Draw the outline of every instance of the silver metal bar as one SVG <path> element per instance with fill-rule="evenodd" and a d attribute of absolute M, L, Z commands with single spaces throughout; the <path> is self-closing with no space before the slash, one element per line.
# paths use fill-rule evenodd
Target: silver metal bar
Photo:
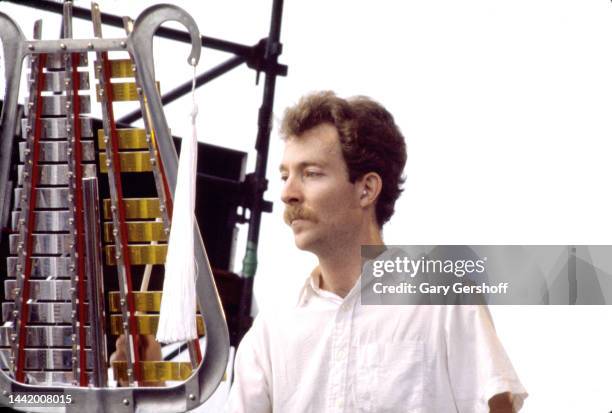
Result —
<path fill-rule="evenodd" d="M 71 299 L 70 282 L 67 280 L 30 280 L 31 298 L 35 300 L 60 300 L 65 301 Z M 15 288 L 17 288 L 16 280 L 8 279 L 4 281 L 5 287 L 5 300 L 15 300 Z"/>
<path fill-rule="evenodd" d="M 126 38 L 112 38 L 100 39 L 72 39 L 50 40 L 27 41 L 27 49 L 26 53 L 30 54 L 51 53 L 56 53 L 59 49 L 67 53 L 98 51 L 108 51 L 127 50 Z"/>
<path fill-rule="evenodd" d="M 67 139 L 67 135 L 66 118 L 41 118 L 42 126 L 41 140 Z M 93 137 L 92 122 L 91 118 L 81 116 L 80 121 L 81 119 L 81 133 L 83 137 Z M 27 119 L 22 119 L 22 130 L 26 130 L 30 126 Z"/>
<path fill-rule="evenodd" d="M 93 384 L 97 387 L 104 387 L 108 385 L 107 369 L 107 353 L 105 327 L 104 286 L 101 250 L 102 250 L 100 234 L 98 187 L 96 178 L 83 179 L 83 190 L 86 248 L 86 272 L 89 283 L 88 287 L 89 315 L 93 341 L 93 363 L 94 367 Z"/>
<path fill-rule="evenodd" d="M 56 69 L 61 70 L 65 69 L 65 65 L 62 53 L 54 53 L 61 49 L 56 49 L 53 53 L 48 55 L 47 60 L 45 67 L 49 69 Z M 79 67 L 87 66 L 88 62 L 87 53 L 80 53 Z"/>
<path fill-rule="evenodd" d="M 41 40 L 42 36 L 42 19 L 39 19 L 35 21 L 33 29 L 33 38 L 36 40 Z"/>
<path fill-rule="evenodd" d="M 63 39 L 70 39 L 73 37 L 72 32 L 72 1 L 64 2 L 63 9 Z"/>
<path fill-rule="evenodd" d="M 52 95 L 48 96 L 42 96 L 43 103 L 42 104 L 42 116 L 66 116 L 67 112 L 71 111 L 71 107 L 67 105 L 66 96 L 60 95 Z M 89 113 L 91 105 L 90 104 L 90 96 L 86 95 L 82 95 L 80 101 L 80 113 Z"/>
<path fill-rule="evenodd" d="M 82 339 L 81 334 L 85 321 L 80 311 L 82 305 L 81 296 L 77 293 L 83 285 L 85 270 L 80 255 L 86 252 L 79 248 L 79 237 L 85 235 L 78 232 L 78 225 L 83 218 L 81 208 L 76 201 L 70 208 L 71 219 L 69 221 L 71 225 L 70 232 L 72 239 L 70 254 L 70 264 L 71 276 L 70 283 L 71 287 L 72 325 L 72 369 L 76 385 L 80 384 L 81 374 L 85 369 L 81 357 L 85 344 Z M 76 200 L 78 187 L 81 183 L 81 177 L 77 175 L 81 166 L 76 157 L 77 151 L 82 149 L 77 148 L 77 138 L 80 144 L 81 137 L 76 135 L 75 112 L 75 105 L 83 100 L 79 99 L 77 87 L 74 83 L 71 53 L 64 53 L 65 73 L 64 91 L 67 103 L 66 110 L 67 140 L 66 160 L 69 172 L 69 197 Z M 72 2 L 68 1 L 63 3 L 63 29 L 64 39 L 72 39 Z"/>
<path fill-rule="evenodd" d="M 60 386 L 66 388 L 66 386 L 74 381 L 74 374 L 70 371 L 27 371 L 26 374 L 29 385 L 41 385 L 46 387 L 53 386 Z M 89 383 L 91 381 L 92 373 L 88 372 L 87 374 Z M 52 411 L 48 408 L 42 408 L 48 411 Z"/>
<path fill-rule="evenodd" d="M 35 211 L 35 223 L 34 230 L 42 232 L 54 232 L 69 231 L 72 225 L 70 221 L 72 220 L 72 214 L 68 211 Z M 20 211 L 12 211 L 12 230 L 17 230 L 21 215 Z"/>
<path fill-rule="evenodd" d="M 146 136 L 146 140 L 156 188 L 160 202 L 160 210 L 165 232 L 169 235 L 170 225 L 170 219 L 166 205 L 166 194 L 164 188 L 163 179 L 157 159 L 157 153 L 152 136 L 153 128 L 150 111 L 146 103 L 144 94 L 142 92 L 142 85 L 138 73 L 134 68 L 134 73 L 135 83 L 139 92 L 138 96 L 145 126 Z M 128 36 L 133 29 L 133 21 L 125 16 L 123 20 L 126 33 Z"/>
<path fill-rule="evenodd" d="M 69 155 L 68 148 L 69 150 L 69 143 L 65 141 L 60 141 L 52 142 L 46 141 L 48 142 L 40 142 L 40 162 L 67 162 Z M 82 153 L 83 161 L 91 162 L 96 160 L 94 142 L 92 141 L 82 141 Z M 24 162 L 26 146 L 26 142 L 19 142 L 19 156 L 20 162 Z"/>
<path fill-rule="evenodd" d="M 158 155 L 156 146 L 152 138 L 153 131 L 152 116 L 144 96 L 139 74 L 137 70 L 134 70 L 134 80 L 139 92 L 138 97 L 142 113 L 144 114 L 143 118 L 146 135 L 146 141 L 156 189 L 160 202 L 160 213 L 165 234 L 169 237 L 170 231 L 170 217 L 168 213 L 166 193 L 162 175 L 158 161 Z M 128 36 L 133 29 L 133 22 L 129 19 L 124 19 L 124 26 Z"/>
<path fill-rule="evenodd" d="M 69 370 L 72 366 L 72 352 L 68 349 L 25 349 L 25 369 L 40 370 Z M 87 368 L 92 369 L 92 357 L 91 350 L 87 350 Z M 8 357 L 11 352 L 7 349 L 0 349 L 0 352 L 4 354 Z M 1 366 L 2 368 L 6 368 L 6 366 Z"/>
<path fill-rule="evenodd" d="M 65 89 L 65 71 L 52 71 L 44 73 L 44 83 L 43 90 L 58 93 L 62 93 Z M 89 72 L 79 72 L 80 90 L 89 90 L 90 86 L 89 81 Z"/>
<path fill-rule="evenodd" d="M 45 323 L 49 324 L 54 323 L 71 323 L 72 321 L 73 315 L 71 303 L 56 302 L 44 303 L 30 303 L 29 306 L 28 323 Z M 4 302 L 2 305 L 2 312 L 3 320 L 6 321 L 12 317 L 15 310 L 15 304 L 11 302 Z"/>
<path fill-rule="evenodd" d="M 69 268 L 70 263 L 68 257 L 32 257 L 32 269 L 31 278 L 43 278 L 47 279 L 64 278 L 69 277 L 70 273 Z M 18 257 L 7 257 L 7 277 L 14 278 L 16 277 L 18 261 Z"/>
<path fill-rule="evenodd" d="M 70 347 L 72 344 L 72 328 L 69 326 L 28 326 L 26 329 L 26 346 L 31 347 Z M 10 336 L 12 332 L 12 328 L 7 326 L 0 326 L 0 347 L 6 347 L 10 346 Z M 89 327 L 86 327 L 86 346 L 91 346 L 91 331 Z"/>
<path fill-rule="evenodd" d="M 65 254 L 69 253 L 70 247 L 69 247 L 71 240 L 67 234 L 32 234 L 33 242 L 33 249 L 32 253 L 35 255 L 44 254 L 50 255 L 57 254 Z M 20 241 L 19 234 L 9 234 L 9 248 L 10 254 L 17 254 Z"/>
<path fill-rule="evenodd" d="M 68 166 L 64 164 L 58 164 L 56 165 L 40 165 L 41 173 L 39 183 L 41 185 L 68 185 L 69 183 Z M 83 177 L 92 177 L 96 175 L 96 164 L 83 164 Z M 23 165 L 18 165 L 18 185 L 23 185 Z"/>
<path fill-rule="evenodd" d="M 5 226 L 8 220 L 9 216 L 10 208 L 9 209 L 10 192 L 12 192 L 13 182 L 12 180 L 8 180 L 6 186 L 4 186 L 5 191 L 4 198 L 7 202 L 6 208 L 3 208 L 0 204 L 0 221 L 1 225 Z M 1 188 L 3 186 L 1 185 L 0 185 Z"/>
<path fill-rule="evenodd" d="M 55 188 L 36 188 L 36 203 L 37 207 L 42 208 L 67 209 L 70 207 L 71 203 L 68 199 L 68 188 L 57 187 Z M 14 209 L 20 209 L 20 200 L 23 195 L 23 191 L 22 188 L 15 188 L 14 193 Z"/>
<path fill-rule="evenodd" d="M 120 294 L 121 298 L 121 312 L 123 328 L 126 343 L 128 384 L 132 386 L 135 380 L 134 367 L 137 349 L 134 342 L 134 338 L 130 333 L 129 325 L 130 317 L 135 315 L 129 312 L 127 304 L 128 299 L 127 294 L 128 290 L 129 270 L 126 260 L 126 255 L 130 252 L 123 250 L 122 232 L 120 228 L 119 207 L 119 191 L 116 185 L 116 179 L 121 179 L 117 175 L 116 167 L 112 164 L 113 156 L 113 149 L 112 139 L 106 138 L 105 143 L 106 162 L 108 171 L 108 179 L 110 192 L 112 219 L 114 230 L 113 232 Z M 109 110 L 112 110 L 112 103 L 108 99 L 109 94 L 105 89 L 105 83 L 111 81 L 106 76 L 103 66 L 103 60 L 108 57 L 99 51 L 96 55 L 95 71 L 97 71 L 102 105 L 102 117 L 105 137 L 111 137 L 111 123 Z M 92 3 L 92 19 L 94 34 L 98 39 L 102 37 L 101 15 L 99 7 L 96 3 Z"/>

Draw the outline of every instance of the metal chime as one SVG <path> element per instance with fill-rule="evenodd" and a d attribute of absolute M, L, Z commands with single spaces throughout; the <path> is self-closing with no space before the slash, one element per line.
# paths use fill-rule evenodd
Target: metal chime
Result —
<path fill-rule="evenodd" d="M 193 43 L 188 62 L 194 65 L 199 59 L 201 43 L 197 27 L 191 16 L 176 6 L 164 5 L 149 7 L 134 21 L 124 18 L 127 38 L 103 39 L 99 6 L 92 4 L 93 39 L 72 39 L 71 2 L 64 6 L 63 39 L 41 40 L 41 22 L 35 25 L 34 40 L 26 40 L 18 26 L 7 16 L 0 12 L 0 37 L 4 46 L 6 93 L 1 121 L 0 164 L 0 216 L 5 227 L 10 219 L 9 252 L 0 333 L 0 403 L 29 411 L 37 405 L 14 404 L 14 395 L 33 394 L 69 396 L 51 404 L 59 411 L 184 411 L 198 406 L 210 396 L 225 373 L 229 344 L 227 329 L 203 243 L 196 224 L 197 301 L 200 312 L 196 317 L 198 336 L 206 335 L 206 352 L 201 352 L 199 339 L 188 343 L 190 362 L 143 361 L 138 344 L 143 335 L 155 335 L 163 292 L 148 290 L 153 267 L 164 265 L 172 214 L 172 194 L 176 185 L 177 157 L 163 111 L 153 67 L 152 43 L 155 30 L 165 21 L 175 20 L 187 27 Z M 18 125 L 17 104 L 22 62 L 27 58 L 29 64 L 27 109 L 21 123 L 22 138 L 18 143 L 16 186 L 12 185 L 11 164 L 14 135 Z M 135 101 L 143 112 L 144 128 L 121 129 L 115 126 L 113 103 Z M 102 105 L 103 128 L 95 131 L 87 114 L 90 110 L 88 54 L 95 55 L 96 100 Z M 152 174 L 157 196 L 149 198 L 132 197 L 122 178 L 127 174 Z M 122 335 L 127 338 L 127 359 L 110 363 L 106 345 L 107 335 Z M 109 198 L 101 198 L 98 179 L 107 179 Z M 113 276 L 120 289 L 105 294 L 109 274 Z M 109 387 L 108 368 L 125 387 Z M 126 51 L 125 59 L 109 59 L 108 51 Z M 135 272 L 139 272 L 140 287 L 134 286 Z"/>

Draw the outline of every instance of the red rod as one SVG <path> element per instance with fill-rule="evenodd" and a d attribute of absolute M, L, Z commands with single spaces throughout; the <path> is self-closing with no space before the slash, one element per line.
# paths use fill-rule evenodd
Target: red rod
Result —
<path fill-rule="evenodd" d="M 157 149 L 157 139 L 158 135 L 156 133 L 154 143 L 155 141 L 155 149 L 157 160 L 157 164 L 159 165 L 160 171 L 162 178 L 165 195 L 166 201 L 166 205 L 165 205 L 168 216 L 171 217 L 173 212 L 173 206 L 172 197 L 166 177 L 164 166 L 159 153 Z"/>
<path fill-rule="evenodd" d="M 88 386 L 86 370 L 86 353 L 85 349 L 86 337 L 85 331 L 86 311 L 85 300 L 86 296 L 85 275 L 85 256 L 83 202 L 82 183 L 83 176 L 82 155 L 81 130 L 80 113 L 80 98 L 79 94 L 80 86 L 80 81 L 78 69 L 80 59 L 78 53 L 71 54 L 72 71 L 73 101 L 75 152 L 75 175 L 76 207 L 77 247 L 78 261 L 77 259 L 78 279 L 78 301 L 79 335 L 80 349 L 79 353 L 80 367 L 79 381 L 81 386 Z"/>
<path fill-rule="evenodd" d="M 29 314 L 29 307 L 28 302 L 30 298 L 30 279 L 32 268 L 32 262 L 31 257 L 33 250 L 33 233 L 35 225 L 36 190 L 40 176 L 40 172 L 38 165 L 40 154 L 40 147 L 39 143 L 42 132 L 42 121 L 41 119 L 43 104 L 41 95 L 43 90 L 44 76 L 43 70 L 45 66 L 47 54 L 40 54 L 38 58 L 38 70 L 36 84 L 36 102 L 34 122 L 34 131 L 32 157 L 31 180 L 27 230 L 25 244 L 25 266 L 20 317 L 17 364 L 15 374 L 17 382 L 24 382 L 25 376 L 24 368 L 25 362 L 26 330 L 26 326 Z"/>
<path fill-rule="evenodd" d="M 101 52 L 104 75 L 104 87 L 106 95 L 105 103 L 110 125 L 111 133 L 112 161 L 115 172 L 114 177 L 117 194 L 119 221 L 119 228 L 121 236 L 121 246 L 126 270 L 127 292 L 127 300 L 129 313 L 128 322 L 134 345 L 134 373 L 136 377 L 136 381 L 141 381 L 139 338 L 135 316 L 135 306 L 132 291 L 131 266 L 128 245 L 128 237 L 126 221 L 126 214 L 124 205 L 122 188 L 120 175 L 121 171 L 120 159 L 118 149 L 118 135 L 115 123 L 112 104 L 113 100 L 113 93 L 111 81 L 111 66 L 107 52 Z M 129 344 L 129 339 L 127 336 L 126 340 Z"/>
<path fill-rule="evenodd" d="M 199 339 L 197 338 L 193 340 L 193 341 L 196 353 L 196 359 L 198 365 L 202 360 L 202 357 Z"/>

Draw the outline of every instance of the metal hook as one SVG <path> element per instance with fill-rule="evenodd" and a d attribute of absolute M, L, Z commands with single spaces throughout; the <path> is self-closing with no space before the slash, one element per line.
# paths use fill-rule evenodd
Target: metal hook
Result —
<path fill-rule="evenodd" d="M 141 80 L 146 98 L 152 113 L 157 114 L 153 118 L 153 127 L 158 137 L 158 145 L 167 174 L 168 183 L 173 193 L 176 183 L 176 167 L 178 163 L 178 158 L 171 138 L 166 120 L 163 114 L 163 106 L 155 85 L 155 77 L 153 57 L 153 40 L 155 32 L 165 21 L 176 21 L 184 25 L 188 30 L 191 36 L 192 44 L 191 52 L 187 60 L 190 65 L 198 64 L 201 51 L 201 39 L 195 20 L 184 10 L 174 5 L 162 4 L 150 7 L 141 13 L 134 23 L 134 27 L 127 39 L 127 48 L 132 57 Z M 165 153 L 167 158 L 163 160 Z"/>
<path fill-rule="evenodd" d="M 128 38 L 128 47 L 136 47 L 144 52 L 152 61 L 153 43 L 153 39 L 155 32 L 164 22 L 171 21 L 176 21 L 184 25 L 190 33 L 192 44 L 191 52 L 187 60 L 188 64 L 195 66 L 199 61 L 201 50 L 201 40 L 199 31 L 195 20 L 186 12 L 177 6 L 165 4 L 151 6 L 141 13 L 134 23 L 134 29 Z M 153 66 L 151 60 L 150 67 Z"/>

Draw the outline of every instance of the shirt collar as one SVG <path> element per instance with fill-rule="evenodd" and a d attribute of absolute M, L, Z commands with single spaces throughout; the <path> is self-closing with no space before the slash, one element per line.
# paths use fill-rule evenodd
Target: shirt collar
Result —
<path fill-rule="evenodd" d="M 351 290 L 344 299 L 343 298 L 329 291 L 320 288 L 321 276 L 321 271 L 319 266 L 316 266 L 306 279 L 303 286 L 300 291 L 297 306 L 301 307 L 305 306 L 312 297 L 317 296 L 327 300 L 341 304 L 356 294 L 355 290 L 360 289 L 362 280 L 360 276 Z M 398 252 L 398 248 L 393 248 L 383 247 L 376 256 L 368 259 L 365 263 L 378 259 L 388 259 Z"/>
<path fill-rule="evenodd" d="M 310 299 L 315 296 L 319 296 L 319 297 L 338 304 L 342 304 L 346 300 L 350 298 L 353 294 L 353 290 L 359 286 L 359 279 L 353 288 L 346 297 L 343 298 L 333 292 L 322 289 L 320 286 L 322 274 L 319 266 L 316 266 L 312 271 L 305 281 L 300 293 L 297 305 L 299 307 L 305 306 Z"/>

